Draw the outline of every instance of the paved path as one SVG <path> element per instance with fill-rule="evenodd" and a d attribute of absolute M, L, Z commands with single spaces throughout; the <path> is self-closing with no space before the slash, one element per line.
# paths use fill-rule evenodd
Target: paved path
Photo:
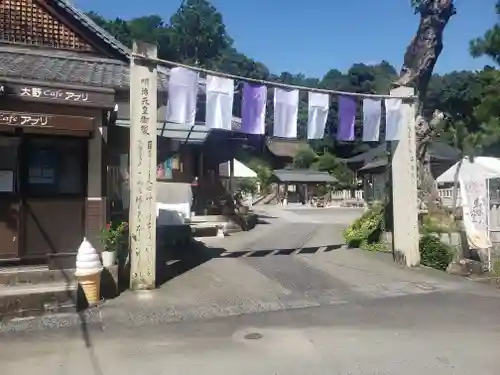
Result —
<path fill-rule="evenodd" d="M 498 347 L 500 336 L 500 295 L 496 289 L 427 269 L 409 270 L 394 265 L 390 255 L 338 248 L 341 241 L 340 231 L 359 211 L 318 211 L 298 208 L 266 211 L 269 223 L 261 225 L 251 232 L 243 233 L 221 240 L 206 241 L 209 247 L 202 249 L 206 256 L 199 265 L 189 257 L 178 263 L 178 275 L 154 292 L 127 293 L 84 316 L 85 325 L 73 315 L 19 321 L 3 330 L 23 330 L 0 333 L 0 362 L 4 374 L 70 375 L 201 374 L 218 375 L 223 373 L 247 375 L 358 375 L 386 374 L 496 375 L 500 366 Z M 46 330 L 39 329 L 62 326 L 68 329 Z"/>
<path fill-rule="evenodd" d="M 498 297 L 488 297 L 456 291 L 371 299 L 349 304 L 248 315 L 227 318 L 176 323 L 135 328 L 106 329 L 102 331 L 91 330 L 86 336 L 78 331 L 53 331 L 42 334 L 23 334 L 0 339 L 0 362 L 4 374 L 71 375 L 132 375 L 141 374 L 174 375 L 197 374 L 218 375 L 222 374 L 261 375 L 413 375 L 429 374 L 450 375 L 497 375 L 499 366 L 498 343 L 500 335 L 500 301 Z"/>
<path fill-rule="evenodd" d="M 184 320 L 193 320 L 301 308 L 349 304 L 367 300 L 453 291 L 474 291 L 479 287 L 462 279 L 424 270 L 406 270 L 393 264 L 391 256 L 387 254 L 369 253 L 360 250 L 341 248 L 342 242 L 341 230 L 347 225 L 341 220 L 351 220 L 356 211 L 336 210 L 283 210 L 275 209 L 266 213 L 268 224 L 259 225 L 254 231 L 238 234 L 228 238 L 207 240 L 206 246 L 196 249 L 183 250 L 180 261 L 171 264 L 171 279 L 155 291 L 138 293 L 126 292 L 114 300 L 107 301 L 101 309 L 92 310 L 87 314 L 89 322 L 108 326 L 142 326 Z M 56 320 L 52 317 L 17 321 L 8 326 L 3 326 L 3 330 L 27 330 L 55 326 L 78 325 L 81 317 L 74 315 L 58 315 Z M 311 222 L 311 218 L 321 218 L 322 224 Z"/>

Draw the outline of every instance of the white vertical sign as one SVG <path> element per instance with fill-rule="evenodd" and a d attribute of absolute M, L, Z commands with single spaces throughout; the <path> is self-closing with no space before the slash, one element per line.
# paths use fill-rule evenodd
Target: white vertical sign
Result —
<path fill-rule="evenodd" d="M 157 70 L 155 66 L 143 61 L 131 59 L 130 74 L 130 97 L 131 107 L 130 146 L 130 203 L 129 216 L 131 273 L 130 286 L 132 290 L 153 289 L 156 285 L 155 275 L 156 263 L 156 170 L 157 148 Z M 134 52 L 150 57 L 156 57 L 157 51 L 156 46 L 134 42 Z"/>
<path fill-rule="evenodd" d="M 466 233 L 467 240 L 470 248 L 475 249 L 489 249 L 492 245 L 489 234 L 488 223 L 488 215 L 489 211 L 488 204 L 488 189 L 486 179 L 465 180 L 460 177 L 459 181 L 463 212 L 463 221 Z"/>

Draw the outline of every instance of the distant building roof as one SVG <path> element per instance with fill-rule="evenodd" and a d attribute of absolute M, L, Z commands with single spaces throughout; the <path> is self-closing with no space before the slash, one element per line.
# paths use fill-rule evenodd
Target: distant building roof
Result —
<path fill-rule="evenodd" d="M 306 142 L 298 140 L 290 139 L 286 139 L 272 138 L 268 137 L 266 141 L 267 147 L 271 153 L 279 157 L 287 157 L 291 158 L 295 157 L 297 153 L 300 149 L 311 148 Z"/>
<path fill-rule="evenodd" d="M 382 144 L 366 152 L 359 154 L 347 159 L 342 159 L 345 163 L 353 165 L 357 164 L 361 164 L 360 170 L 366 170 L 383 167 L 387 165 L 387 160 L 386 145 Z M 458 160 L 460 157 L 460 151 L 445 143 L 437 141 L 434 141 L 429 143 L 429 153 L 432 161 L 449 161 Z"/>
<path fill-rule="evenodd" d="M 282 169 L 273 171 L 273 176 L 270 178 L 273 180 L 284 183 L 330 183 L 332 184 L 337 182 L 338 180 L 327 172 L 324 172 L 306 169 Z"/>

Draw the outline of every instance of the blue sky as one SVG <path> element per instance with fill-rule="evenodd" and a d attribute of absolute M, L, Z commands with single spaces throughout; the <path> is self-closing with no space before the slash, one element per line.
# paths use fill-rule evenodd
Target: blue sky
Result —
<path fill-rule="evenodd" d="M 237 49 L 249 56 L 266 64 L 272 72 L 288 71 L 294 73 L 303 73 L 309 76 L 320 77 L 333 67 L 345 72 L 354 62 L 374 63 L 385 59 L 400 69 L 404 52 L 418 25 L 418 18 L 410 9 L 410 0 L 241 0 L 211 0 L 223 15 L 228 32 L 234 38 Z M 474 59 L 469 56 L 468 45 L 470 40 L 484 34 L 485 30 L 497 21 L 494 11 L 495 0 L 455 0 L 458 8 L 458 14 L 452 19 L 445 32 L 444 42 L 445 46 L 436 68 L 437 73 L 455 70 L 478 69 L 491 62 L 487 59 Z M 112 0 L 74 0 L 75 4 L 83 10 L 93 10 L 108 18 L 120 17 L 126 19 L 149 14 L 159 14 L 167 21 L 180 4 L 182 0 L 148 0 L 134 1 Z"/>

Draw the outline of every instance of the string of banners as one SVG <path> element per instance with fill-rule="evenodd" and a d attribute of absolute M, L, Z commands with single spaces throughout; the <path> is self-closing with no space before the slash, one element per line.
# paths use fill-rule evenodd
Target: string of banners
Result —
<path fill-rule="evenodd" d="M 175 67 L 170 70 L 168 90 L 166 121 L 193 126 L 195 122 L 199 77 L 199 73 L 183 67 Z M 385 126 L 385 140 L 390 141 L 400 140 L 400 129 L 404 126 L 403 103 L 401 98 L 388 98 L 384 99 L 364 98 L 362 102 L 362 110 L 363 142 L 379 142 L 382 112 L 382 100 L 385 100 L 386 121 Z M 234 80 L 207 74 L 206 81 L 206 127 L 231 130 L 233 104 L 235 91 Z M 264 85 L 245 83 L 242 88 L 242 111 L 240 132 L 256 135 L 264 135 L 268 88 Z M 287 90 L 273 87 L 274 119 L 273 136 L 281 138 L 297 138 L 298 111 L 299 105 L 299 89 Z M 330 105 L 330 95 L 325 93 L 308 92 L 308 114 L 307 139 L 323 139 Z M 356 97 L 340 95 L 338 99 L 338 125 L 336 137 L 338 141 L 355 141 L 355 121 L 358 103 Z"/>

